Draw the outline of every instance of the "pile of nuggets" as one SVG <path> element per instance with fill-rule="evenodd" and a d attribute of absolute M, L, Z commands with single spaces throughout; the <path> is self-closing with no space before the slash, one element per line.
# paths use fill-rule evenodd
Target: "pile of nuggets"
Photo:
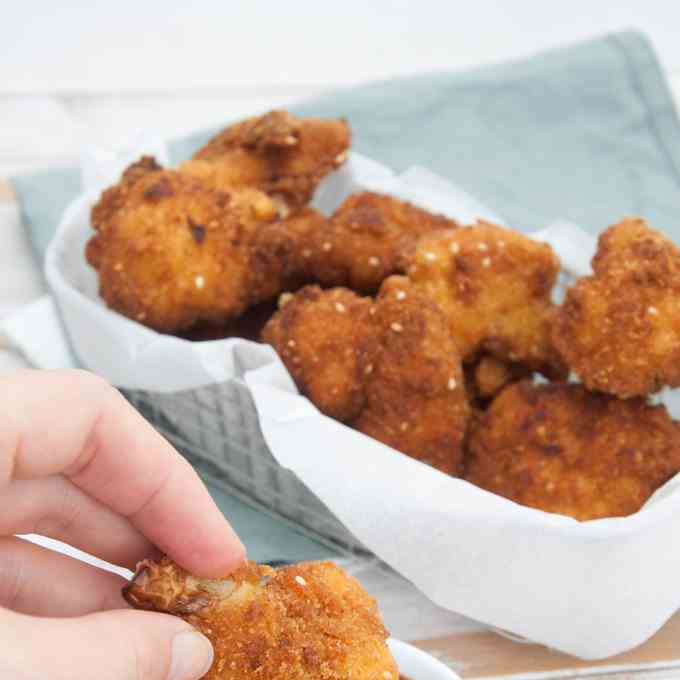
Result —
<path fill-rule="evenodd" d="M 509 229 L 481 221 L 467 227 L 392 197 L 364 191 L 349 196 L 329 218 L 308 205 L 320 180 L 346 160 L 351 134 L 344 120 L 299 119 L 278 111 L 228 127 L 176 170 L 163 169 L 147 157 L 130 167 L 117 185 L 105 191 L 91 215 L 96 234 L 87 245 L 87 260 L 99 271 L 101 296 L 112 308 L 161 332 L 185 334 L 204 325 L 230 324 L 278 297 L 278 310 L 265 316 L 260 338 L 274 347 L 300 389 L 323 413 L 441 471 L 523 504 L 583 520 L 636 513 L 654 491 L 680 470 L 680 430 L 662 405 L 653 405 L 649 397 L 667 386 L 680 387 L 680 249 L 640 219 L 628 218 L 606 230 L 600 237 L 590 276 L 578 279 L 558 306 L 552 293 L 561 265 L 551 247 Z"/>

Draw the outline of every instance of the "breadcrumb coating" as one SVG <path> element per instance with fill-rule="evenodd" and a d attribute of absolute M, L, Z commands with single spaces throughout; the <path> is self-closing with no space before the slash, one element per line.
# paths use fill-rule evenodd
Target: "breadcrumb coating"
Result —
<path fill-rule="evenodd" d="M 556 317 L 553 332 L 553 341 L 563 359 L 589 389 L 602 391 L 624 398 L 647 395 L 656 392 L 665 386 L 680 387 L 680 250 L 662 234 L 649 228 L 643 220 L 630 218 L 612 226 L 600 236 L 597 252 L 592 262 L 594 275 L 580 279 L 570 288 Z"/>
<path fill-rule="evenodd" d="M 538 370 L 550 377 L 562 377 L 565 372 L 552 345 L 550 334 L 553 310 L 550 295 L 560 268 L 560 262 L 549 245 L 535 241 L 517 232 L 479 221 L 475 226 L 465 227 L 452 231 L 440 231 L 422 237 L 411 251 L 404 254 L 401 265 L 420 293 L 436 302 L 446 315 L 454 338 L 465 362 L 473 362 L 481 352 L 490 354 L 503 361 L 523 363 L 532 370 Z"/>
<path fill-rule="evenodd" d="M 294 212 L 310 201 L 321 179 L 344 163 L 351 141 L 350 129 L 344 119 L 297 118 L 284 111 L 272 111 L 262 116 L 254 117 L 227 127 L 212 139 L 194 155 L 194 160 L 211 162 L 219 166 L 215 177 L 230 186 L 251 185 L 280 200 L 280 208 Z"/>
<path fill-rule="evenodd" d="M 629 515 L 639 510 L 653 492 L 680 470 L 680 428 L 671 419 L 664 406 L 651 406 L 641 399 L 621 400 L 608 395 L 588 392 L 582 385 L 565 383 L 535 384 L 524 381 L 508 387 L 495 399 L 487 411 L 473 422 L 468 444 L 469 448 L 465 478 L 474 484 L 527 506 L 584 520 Z"/>
<path fill-rule="evenodd" d="M 482 355 L 477 362 L 466 367 L 466 375 L 469 371 L 469 391 L 471 398 L 478 402 L 484 403 L 495 396 L 510 383 L 529 378 L 532 370 L 520 363 L 511 363 L 500 360 L 490 355 Z"/>
<path fill-rule="evenodd" d="M 282 291 L 302 285 L 305 281 L 304 263 L 297 257 L 297 242 L 307 233 L 325 223 L 327 219 L 313 208 L 305 208 L 283 220 L 273 200 L 258 189 L 242 187 L 227 192 L 216 188 L 199 176 L 163 168 L 146 156 L 126 170 L 119 183 L 106 190 L 92 210 L 92 224 L 97 232 L 86 246 L 86 259 L 99 272 L 100 294 L 111 308 L 156 330 L 167 333 L 186 334 L 198 326 L 211 329 L 224 327 L 255 305 L 275 299 Z"/>
<path fill-rule="evenodd" d="M 457 223 L 443 216 L 434 214 L 391 196 L 365 191 L 350 195 L 336 210 L 326 225 L 311 232 L 308 238 L 300 240 L 300 248 L 307 262 L 308 272 L 312 279 L 325 286 L 345 286 L 363 293 L 375 293 L 384 279 L 397 272 L 398 257 L 401 251 L 418 236 L 436 229 L 457 228 Z"/>
<path fill-rule="evenodd" d="M 251 562 L 221 580 L 200 579 L 193 577 L 165 556 L 157 562 L 146 560 L 139 565 L 136 575 L 122 593 L 133 607 L 180 616 L 209 638 L 214 648 L 214 662 L 203 680 L 348 680 L 397 680 L 398 670 L 386 644 L 387 635 L 375 601 L 369 597 L 357 581 L 330 562 L 305 562 L 277 569 Z"/>
<path fill-rule="evenodd" d="M 462 447 L 469 411 L 459 355 L 440 310 L 430 301 L 419 295 L 407 278 L 394 276 L 385 281 L 375 302 L 343 288 L 324 291 L 317 286 L 309 286 L 284 299 L 285 303 L 264 329 L 263 339 L 274 347 L 299 388 L 321 411 L 402 452 L 449 474 L 459 474 L 462 463 Z"/>
<path fill-rule="evenodd" d="M 308 397 L 323 413 L 343 422 L 350 422 L 358 416 L 365 404 L 364 380 L 360 368 L 359 353 L 371 331 L 369 313 L 373 302 L 347 289 L 339 288 L 325 291 L 315 285 L 302 287 L 295 295 L 287 294 L 282 295 L 280 310 L 269 320 L 262 333 L 263 341 L 273 346 L 293 378 L 301 393 Z"/>
<path fill-rule="evenodd" d="M 97 232 L 87 245 L 86 256 L 90 264 L 98 270 L 101 295 L 108 305 L 125 315 L 159 331 L 174 332 L 188 328 L 200 321 L 223 322 L 239 315 L 253 302 L 249 292 L 253 276 L 249 243 L 260 225 L 275 218 L 277 210 L 263 193 L 250 189 L 230 194 L 210 188 L 198 180 L 175 171 L 161 168 L 148 156 L 127 169 L 118 185 L 106 190 L 92 211 L 92 224 Z"/>

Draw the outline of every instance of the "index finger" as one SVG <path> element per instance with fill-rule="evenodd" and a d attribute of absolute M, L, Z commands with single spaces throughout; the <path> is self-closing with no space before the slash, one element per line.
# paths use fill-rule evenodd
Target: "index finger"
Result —
<path fill-rule="evenodd" d="M 100 378 L 83 371 L 20 371 L 0 381 L 0 488 L 14 479 L 27 479 L 62 474 L 87 493 L 130 521 L 148 539 L 191 573 L 204 577 L 224 576 L 245 559 L 244 547 L 195 472 L 179 453 L 136 412 L 117 391 Z"/>

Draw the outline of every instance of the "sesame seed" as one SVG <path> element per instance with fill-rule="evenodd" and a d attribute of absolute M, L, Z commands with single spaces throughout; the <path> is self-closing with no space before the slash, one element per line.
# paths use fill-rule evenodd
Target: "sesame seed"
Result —
<path fill-rule="evenodd" d="M 406 293 L 402 290 L 398 290 L 395 295 L 396 299 L 399 300 L 404 300 L 406 297 Z"/>
<path fill-rule="evenodd" d="M 369 313 L 372 317 L 373 316 L 376 314 L 376 310 L 375 307 L 371 307 L 369 311 Z"/>
<path fill-rule="evenodd" d="M 386 680 L 390 680 L 392 677 L 392 673 L 388 671 L 384 671 L 383 676 Z"/>
<path fill-rule="evenodd" d="M 427 252 L 424 254 L 424 258 L 429 261 L 434 261 L 437 259 L 437 255 L 435 253 L 431 252 Z"/>
<path fill-rule="evenodd" d="M 297 141 L 296 137 L 292 135 L 287 135 L 283 140 L 286 145 L 292 145 L 296 143 Z"/>
<path fill-rule="evenodd" d="M 348 154 L 346 153 L 348 152 L 342 152 L 335 157 L 335 161 L 338 165 L 339 164 L 343 163 L 346 159 Z"/>
<path fill-rule="evenodd" d="M 401 323 L 393 322 L 390 327 L 394 332 L 399 333 L 403 331 L 403 327 Z"/>
<path fill-rule="evenodd" d="M 488 248 L 487 244 L 479 242 L 477 246 L 479 251 L 480 251 L 484 252 L 488 250 Z"/>
<path fill-rule="evenodd" d="M 449 244 L 449 249 L 452 254 L 458 254 L 460 251 L 460 246 L 457 242 L 453 242 Z"/>
<path fill-rule="evenodd" d="M 123 267 L 122 263 L 118 262 L 113 266 L 114 271 L 122 271 Z"/>
<path fill-rule="evenodd" d="M 375 256 L 371 256 L 368 260 L 369 265 L 373 267 L 378 267 L 380 264 L 380 260 L 379 258 Z"/>
<path fill-rule="evenodd" d="M 196 288 L 201 289 L 204 287 L 205 283 L 205 278 L 200 275 L 195 277 L 195 284 Z"/>
<path fill-rule="evenodd" d="M 457 385 L 457 381 L 452 377 L 448 379 L 447 388 L 452 391 L 455 390 L 455 389 Z"/>
<path fill-rule="evenodd" d="M 335 309 L 340 313 L 344 313 L 346 310 L 345 305 L 339 302 L 336 302 L 335 305 Z"/>
<path fill-rule="evenodd" d="M 293 294 L 287 292 L 282 294 L 281 295 L 279 299 L 279 307 L 282 307 L 293 299 Z"/>
<path fill-rule="evenodd" d="M 401 431 L 405 431 L 407 430 L 409 426 L 408 422 L 405 421 L 401 423 L 400 426 Z"/>
<path fill-rule="evenodd" d="M 322 245 L 322 249 L 326 252 L 330 251 L 332 249 L 332 245 L 330 242 L 326 242 Z"/>
<path fill-rule="evenodd" d="M 369 375 L 372 373 L 373 369 L 373 364 L 368 364 L 364 370 L 365 375 Z"/>
<path fill-rule="evenodd" d="M 651 315 L 658 315 L 658 310 L 656 307 L 652 306 L 649 306 L 647 312 Z"/>
<path fill-rule="evenodd" d="M 503 240 L 499 240 L 498 242 L 497 240 L 497 246 L 502 249 L 503 248 L 505 247 L 505 243 Z"/>
<path fill-rule="evenodd" d="M 293 348 L 296 346 L 296 342 L 294 339 L 290 339 L 287 344 L 288 344 L 289 347 Z"/>
<path fill-rule="evenodd" d="M 483 257 L 482 264 L 483 266 L 488 268 L 489 267 L 491 263 L 491 259 L 489 257 L 485 257 L 484 259 Z"/>
<path fill-rule="evenodd" d="M 296 577 L 295 575 L 295 580 L 298 584 L 302 586 L 306 586 L 307 584 L 306 580 L 301 576 L 297 575 Z"/>
<path fill-rule="evenodd" d="M 146 312 L 141 312 L 136 315 L 136 318 L 141 321 L 142 320 L 144 320 L 147 316 Z"/>
<path fill-rule="evenodd" d="M 302 252 L 302 254 L 304 258 L 308 258 L 311 257 L 312 253 L 310 249 L 304 249 Z"/>

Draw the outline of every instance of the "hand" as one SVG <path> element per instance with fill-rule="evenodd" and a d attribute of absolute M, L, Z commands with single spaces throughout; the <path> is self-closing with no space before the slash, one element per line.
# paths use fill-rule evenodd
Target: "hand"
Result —
<path fill-rule="evenodd" d="M 45 680 L 193 680 L 205 674 L 213 658 L 209 641 L 176 616 L 129 610 L 120 594 L 122 578 L 13 536 L 18 533 L 37 533 L 61 540 L 110 562 L 133 569 L 137 561 L 163 551 L 188 570 L 201 577 L 217 577 L 229 572 L 245 558 L 244 548 L 189 464 L 111 387 L 93 375 L 80 371 L 22 371 L 0 380 L 0 652 L 0 678 Z"/>

